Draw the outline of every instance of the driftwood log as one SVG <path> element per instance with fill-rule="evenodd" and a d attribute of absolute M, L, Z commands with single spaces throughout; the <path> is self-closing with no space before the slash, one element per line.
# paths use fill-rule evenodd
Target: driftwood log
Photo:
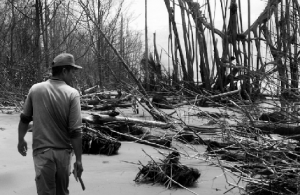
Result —
<path fill-rule="evenodd" d="M 85 99 L 86 98 L 91 98 L 96 96 L 101 98 L 102 97 L 106 97 L 106 100 L 108 96 L 109 97 L 114 96 L 114 97 L 118 95 L 118 92 L 114 91 L 105 91 L 103 92 L 98 93 L 96 92 L 97 93 L 92 93 L 86 94 L 81 96 L 81 98 Z"/>
<path fill-rule="evenodd" d="M 116 107 L 123 108 L 128 108 L 132 106 L 131 104 L 122 103 L 118 103 L 116 104 L 112 104 L 96 105 L 98 104 L 92 105 L 81 105 L 82 110 L 96 110 L 101 111 L 112 110 L 116 108 Z"/>
<path fill-rule="evenodd" d="M 99 88 L 99 85 L 96 85 L 83 91 L 85 94 L 95 93 Z"/>
<path fill-rule="evenodd" d="M 287 124 L 289 123 L 277 123 L 269 122 L 255 121 L 253 124 L 254 127 L 259 129 L 266 133 L 270 133 L 282 135 L 295 135 L 300 134 L 300 128 L 299 124 L 295 123 Z"/>
<path fill-rule="evenodd" d="M 92 98 L 94 99 L 90 99 L 86 100 L 86 104 L 89 105 L 97 105 L 101 103 L 102 101 L 98 98 Z"/>
<path fill-rule="evenodd" d="M 185 125 L 187 126 L 183 128 L 183 130 L 189 132 L 187 131 L 191 131 L 199 133 L 214 133 L 221 132 L 221 128 L 219 127 L 203 126 L 205 125 L 199 126 L 189 125 Z"/>
<path fill-rule="evenodd" d="M 116 116 L 120 114 L 120 113 L 116 111 L 113 109 L 110 110 L 98 111 L 97 112 L 98 114 L 112 116 Z M 90 110 L 89 108 L 88 110 Z"/>
<path fill-rule="evenodd" d="M 141 135 L 132 135 L 125 133 L 123 133 L 110 129 L 111 131 L 124 137 L 126 137 L 127 142 L 128 141 L 131 141 L 142 144 L 149 145 L 155 147 L 167 149 L 171 147 L 172 145 L 172 138 L 170 137 L 161 137 L 147 134 Z"/>
<path fill-rule="evenodd" d="M 126 122 L 130 123 L 141 124 L 144 126 L 148 126 L 164 128 L 169 128 L 171 125 L 167 123 L 156 121 L 152 121 L 144 120 L 133 118 L 117 116 L 113 117 L 107 115 L 95 114 L 94 113 L 82 117 L 83 122 L 85 122 L 93 124 L 99 124 L 103 123 L 116 121 L 121 122 Z"/>

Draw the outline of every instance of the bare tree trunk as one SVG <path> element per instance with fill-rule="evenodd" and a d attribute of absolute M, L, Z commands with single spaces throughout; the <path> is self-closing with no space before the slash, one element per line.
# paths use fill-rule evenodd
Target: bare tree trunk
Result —
<path fill-rule="evenodd" d="M 10 40 L 10 58 L 9 63 L 11 68 L 13 67 L 14 53 L 14 36 L 15 20 L 15 14 L 14 9 L 15 11 L 14 4 L 14 0 L 11 1 L 12 9 L 12 15 L 11 28 L 10 33 L 11 31 Z"/>
<path fill-rule="evenodd" d="M 299 4 L 297 6 L 298 1 L 293 1 L 293 7 L 296 8 L 293 15 L 293 24 L 295 25 L 291 39 L 292 39 L 292 44 L 294 44 L 294 55 L 292 60 L 293 62 L 292 68 L 291 69 L 293 77 L 292 78 L 292 87 L 294 88 L 298 88 L 299 86 L 299 73 L 298 62 L 299 64 L 298 57 L 298 45 L 297 47 L 298 34 L 300 34 L 300 32 L 298 32 L 299 28 L 299 22 L 298 20 L 297 22 L 297 17 L 299 21 L 300 9 Z M 299 92 L 298 89 L 297 92 Z"/>
<path fill-rule="evenodd" d="M 169 23 L 173 24 L 172 25 L 175 38 L 177 45 L 174 52 L 176 53 L 178 48 L 180 56 L 180 60 L 183 74 L 183 80 L 189 80 L 187 79 L 188 75 L 186 70 L 186 66 L 185 57 L 184 57 L 180 42 L 179 36 L 175 20 L 174 12 L 175 10 L 174 6 L 173 8 L 171 8 L 169 0 L 164 0 L 166 5 L 167 10 L 169 15 Z M 175 60 L 177 60 L 176 58 Z"/>
<path fill-rule="evenodd" d="M 123 16 L 121 16 L 121 22 L 120 37 L 120 54 L 124 59 L 124 47 L 123 40 L 124 42 L 123 31 L 123 21 L 124 23 L 123 18 Z M 120 80 L 122 77 L 121 73 L 122 73 L 121 69 L 122 65 L 122 62 L 119 62 L 119 72 L 118 72 Z"/>
<path fill-rule="evenodd" d="M 206 41 L 204 34 L 203 22 L 202 18 L 202 14 L 199 8 L 201 8 L 200 7 L 199 3 L 196 3 L 191 1 L 187 1 L 186 3 L 191 11 L 192 16 L 194 21 L 196 25 L 195 35 L 196 39 L 196 44 L 200 45 L 199 46 L 200 64 L 196 63 L 197 67 L 200 66 L 200 72 L 201 78 L 203 85 L 204 89 L 211 90 L 211 83 L 209 75 L 210 75 L 210 70 L 209 66 L 208 53 Z M 198 54 L 196 50 L 195 57 L 196 55 L 196 61 L 198 58 Z M 196 48 L 198 48 L 197 45 Z"/>
<path fill-rule="evenodd" d="M 246 75 L 244 78 L 244 92 L 249 94 L 251 93 L 250 88 L 251 88 L 250 83 L 250 75 L 249 75 L 251 63 L 252 56 L 251 53 L 251 40 L 250 42 L 251 36 L 251 31 L 249 31 L 248 36 L 247 45 L 248 43 L 248 50 L 247 48 L 248 57 L 246 67 L 247 70 Z M 250 0 L 248 0 L 248 28 L 250 28 L 251 24 L 251 9 Z"/>
<path fill-rule="evenodd" d="M 36 71 L 36 75 L 37 81 L 40 81 L 41 75 L 41 69 L 40 65 L 41 59 L 40 61 L 41 57 L 40 38 L 41 27 L 40 26 L 40 19 L 42 12 L 41 13 L 42 7 L 41 0 L 36 0 L 35 7 L 36 14 L 35 17 L 35 46 L 33 54 L 33 62 L 35 63 Z"/>
<path fill-rule="evenodd" d="M 44 52 L 45 62 L 45 67 L 48 68 L 49 68 L 49 47 L 48 40 L 49 42 L 48 33 L 49 16 L 50 12 L 49 14 L 49 8 L 47 4 L 47 0 L 44 1 L 45 7 L 45 11 L 44 22 L 42 18 L 41 20 L 41 23 L 43 35 Z"/>
<path fill-rule="evenodd" d="M 145 63 L 145 80 L 146 90 L 149 91 L 150 91 L 150 77 L 148 61 L 148 28 L 147 19 L 148 21 L 147 16 L 147 0 L 145 0 L 145 60 L 146 58 Z"/>
<path fill-rule="evenodd" d="M 217 47 L 217 43 L 216 43 L 214 27 L 213 26 L 212 37 L 214 52 L 214 59 L 216 62 L 217 71 L 217 75 L 218 75 L 216 83 L 214 88 L 220 90 L 222 93 L 224 90 L 223 79 L 225 75 L 225 71 L 223 67 L 220 66 L 220 61 Z M 213 21 L 212 18 L 211 10 L 210 6 L 210 2 L 208 1 L 207 1 L 209 16 L 211 21 Z"/>
<path fill-rule="evenodd" d="M 296 17 L 297 19 L 296 10 L 298 9 L 293 9 L 291 13 L 292 13 L 292 16 L 290 16 L 290 8 L 289 4 L 286 7 L 286 13 L 287 11 L 286 16 L 288 21 L 287 23 L 288 27 L 287 32 L 288 30 L 288 34 L 289 56 L 290 63 L 291 79 L 291 91 L 296 92 L 298 92 L 298 82 L 299 76 L 298 77 L 299 70 L 298 72 L 297 53 L 297 45 L 295 41 L 296 39 L 297 41 L 297 35 L 298 21 L 295 20 Z M 293 0 L 292 4 L 292 8 L 296 7 L 296 6 Z M 292 48 L 290 48 L 294 45 L 293 53 L 292 52 Z M 291 27 L 293 27 L 294 24 L 294 29 L 291 29 Z M 291 24 L 290 21 L 292 21 L 292 24 L 291 26 Z M 290 3 L 287 1 L 285 2 L 287 3 Z M 292 33 L 290 36 L 290 32 Z"/>
<path fill-rule="evenodd" d="M 97 63 L 98 69 L 99 81 L 100 89 L 103 89 L 103 75 L 102 66 L 104 55 L 104 47 L 103 38 L 100 32 L 98 32 L 97 35 Z M 99 27 L 102 31 L 103 29 L 103 12 L 101 9 L 101 0 L 98 0 L 97 3 L 97 15 Z"/>
<path fill-rule="evenodd" d="M 193 86 L 194 82 L 193 80 L 194 78 L 193 67 L 192 52 L 193 53 L 192 49 L 189 44 L 190 44 L 189 36 L 189 32 L 187 29 L 186 19 L 185 14 L 186 7 L 182 0 L 179 0 L 179 4 L 181 9 L 182 27 L 183 31 L 183 37 L 185 48 L 186 56 L 185 54 L 186 60 L 187 72 L 187 76 L 184 80 L 184 81 L 189 83 L 190 86 Z"/>
<path fill-rule="evenodd" d="M 158 54 L 156 43 L 156 33 L 153 34 L 154 38 L 153 39 L 154 43 L 153 41 L 154 47 L 154 55 L 155 53 L 154 57 L 155 67 L 155 71 L 158 81 L 156 82 L 158 82 L 162 80 L 161 64 L 159 55 Z M 157 84 L 159 83 L 155 83 Z"/>

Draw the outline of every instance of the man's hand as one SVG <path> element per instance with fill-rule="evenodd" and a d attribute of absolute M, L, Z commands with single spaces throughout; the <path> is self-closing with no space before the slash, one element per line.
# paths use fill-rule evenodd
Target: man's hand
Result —
<path fill-rule="evenodd" d="M 27 146 L 27 142 L 23 139 L 24 140 L 19 141 L 18 145 L 18 149 L 19 153 L 23 156 L 26 156 L 27 154 L 27 148 L 28 150 Z"/>
<path fill-rule="evenodd" d="M 81 162 L 77 161 L 74 163 L 74 170 L 76 170 L 76 174 L 78 175 L 75 175 L 79 178 L 81 178 L 82 173 L 83 171 L 83 167 Z"/>
<path fill-rule="evenodd" d="M 81 177 L 83 170 L 82 163 L 80 161 L 76 161 L 74 164 L 74 168 L 73 173 L 76 181 L 78 181 L 78 179 L 79 179 L 82 189 L 85 190 L 85 186 L 81 178 Z"/>

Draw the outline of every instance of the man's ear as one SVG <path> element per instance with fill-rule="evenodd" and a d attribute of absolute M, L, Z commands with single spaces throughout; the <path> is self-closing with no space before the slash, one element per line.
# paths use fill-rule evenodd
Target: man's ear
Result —
<path fill-rule="evenodd" d="M 63 74 L 65 74 L 69 71 L 65 68 L 63 68 L 62 71 Z"/>

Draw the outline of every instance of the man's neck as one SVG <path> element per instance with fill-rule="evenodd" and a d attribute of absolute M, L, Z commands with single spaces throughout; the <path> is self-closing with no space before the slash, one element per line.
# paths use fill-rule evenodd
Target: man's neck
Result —
<path fill-rule="evenodd" d="M 60 76 L 52 76 L 51 79 L 53 80 L 57 80 L 64 81 L 63 77 L 59 75 Z"/>

